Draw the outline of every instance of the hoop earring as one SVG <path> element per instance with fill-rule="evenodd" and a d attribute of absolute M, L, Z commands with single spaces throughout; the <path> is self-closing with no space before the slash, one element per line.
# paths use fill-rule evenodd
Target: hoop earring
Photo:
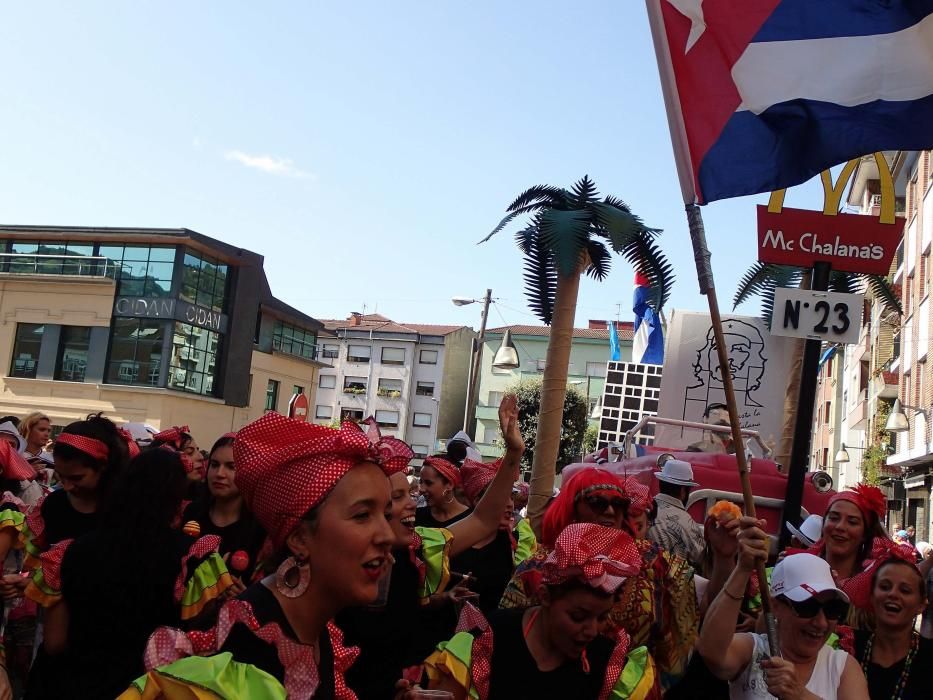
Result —
<path fill-rule="evenodd" d="M 454 500 L 453 494 L 452 491 L 448 490 L 449 491 L 445 491 L 445 504 L 449 504 L 453 502 Z"/>
<path fill-rule="evenodd" d="M 287 598 L 293 599 L 301 596 L 308 588 L 310 581 L 310 568 L 307 563 L 294 556 L 290 556 L 281 563 L 275 574 L 275 585 L 279 593 Z"/>

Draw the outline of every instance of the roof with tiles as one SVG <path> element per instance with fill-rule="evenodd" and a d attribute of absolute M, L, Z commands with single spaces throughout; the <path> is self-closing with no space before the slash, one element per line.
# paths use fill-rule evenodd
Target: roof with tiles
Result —
<path fill-rule="evenodd" d="M 325 319 L 321 321 L 327 330 L 368 330 L 392 333 L 417 333 L 423 335 L 434 335 L 443 336 L 461 329 L 465 326 L 458 325 L 419 324 L 413 323 L 398 323 L 380 314 L 352 314 L 348 319 Z"/>
<path fill-rule="evenodd" d="M 547 326 L 523 325 L 513 325 L 487 329 L 487 334 L 503 334 L 507 328 L 514 335 L 549 337 L 551 328 Z M 573 333 L 573 338 L 608 340 L 609 336 L 608 328 L 574 328 Z M 634 330 L 632 322 L 617 322 L 617 329 L 619 340 L 632 340 L 634 336 Z"/>

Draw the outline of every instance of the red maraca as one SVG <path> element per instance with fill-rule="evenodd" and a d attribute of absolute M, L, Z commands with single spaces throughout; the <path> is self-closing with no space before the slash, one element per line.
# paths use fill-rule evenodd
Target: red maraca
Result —
<path fill-rule="evenodd" d="M 233 570 L 239 573 L 243 573 L 249 567 L 249 556 L 244 550 L 238 550 L 232 554 L 229 561 Z"/>

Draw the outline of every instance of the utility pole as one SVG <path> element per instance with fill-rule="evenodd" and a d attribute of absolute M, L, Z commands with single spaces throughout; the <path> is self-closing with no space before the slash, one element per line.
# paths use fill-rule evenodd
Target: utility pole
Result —
<path fill-rule="evenodd" d="M 474 341 L 468 385 L 467 400 L 463 430 L 469 435 L 471 439 L 475 440 L 476 422 L 475 416 L 479 379 L 481 368 L 481 361 L 485 339 L 485 333 L 489 308 L 491 301 L 492 290 L 487 288 L 483 303 L 481 322 L 478 337 Z"/>

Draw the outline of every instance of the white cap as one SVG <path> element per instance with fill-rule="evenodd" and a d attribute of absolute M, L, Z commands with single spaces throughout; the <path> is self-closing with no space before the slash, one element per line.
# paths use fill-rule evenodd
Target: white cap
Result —
<path fill-rule="evenodd" d="M 121 426 L 130 433 L 134 441 L 145 444 L 150 443 L 154 434 L 158 432 L 153 426 L 139 422 L 130 422 Z"/>
<path fill-rule="evenodd" d="M 697 487 L 699 484 L 693 481 L 693 471 L 690 463 L 682 460 L 673 459 L 669 459 L 664 462 L 661 472 L 653 473 L 658 480 L 681 486 Z"/>
<path fill-rule="evenodd" d="M 822 537 L 823 517 L 815 514 L 808 516 L 798 529 L 789 522 L 784 523 L 791 534 L 807 546 L 813 546 Z"/>
<path fill-rule="evenodd" d="M 801 602 L 826 591 L 834 591 L 844 602 L 849 602 L 849 597 L 835 585 L 829 565 L 824 559 L 808 553 L 797 553 L 785 557 L 774 567 L 771 582 L 771 591 L 774 596 L 781 595 L 795 602 Z"/>
<path fill-rule="evenodd" d="M 0 433 L 12 435 L 16 438 L 17 444 L 17 451 L 21 453 L 26 449 L 26 442 L 16 426 L 11 421 L 6 421 L 0 424 Z"/>

